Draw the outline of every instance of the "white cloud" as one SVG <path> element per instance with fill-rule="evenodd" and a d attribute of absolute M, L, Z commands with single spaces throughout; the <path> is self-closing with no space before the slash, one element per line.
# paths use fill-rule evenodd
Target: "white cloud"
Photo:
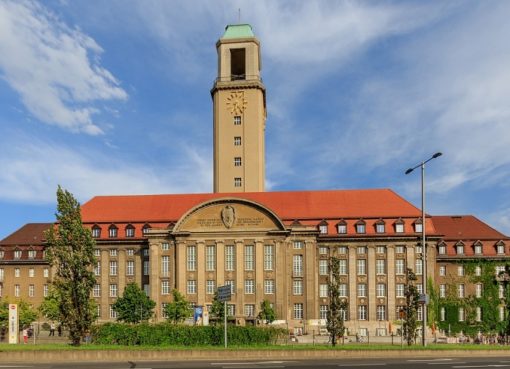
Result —
<path fill-rule="evenodd" d="M 51 142 L 43 142 L 34 137 L 13 135 L 9 139 L 9 144 L 4 140 L 0 146 L 0 199 L 11 201 L 33 203 L 51 203 L 55 201 L 54 193 L 58 184 L 73 192 L 80 200 L 84 201 L 95 195 L 122 194 L 175 193 L 209 192 L 211 181 L 211 161 L 199 151 L 191 147 L 183 148 L 185 155 L 181 158 L 180 165 L 173 167 L 147 167 L 142 163 L 125 162 L 113 158 L 109 155 L 91 150 L 82 150 L 78 147 L 61 146 Z"/>
<path fill-rule="evenodd" d="M 0 69 L 3 78 L 20 96 L 27 110 L 40 121 L 67 129 L 74 132 L 83 132 L 93 135 L 102 133 L 102 129 L 91 118 L 100 111 L 93 103 L 99 100 L 126 99 L 127 95 L 113 75 L 101 66 L 98 57 L 102 50 L 93 39 L 76 29 L 69 28 L 41 5 L 30 1 L 1 1 L 0 6 Z"/>

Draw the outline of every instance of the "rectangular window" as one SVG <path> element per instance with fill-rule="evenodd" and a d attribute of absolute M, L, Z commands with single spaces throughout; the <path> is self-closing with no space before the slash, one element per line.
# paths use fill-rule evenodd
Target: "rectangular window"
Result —
<path fill-rule="evenodd" d="M 126 263 L 126 275 L 129 276 L 133 276 L 135 273 L 135 262 L 132 260 L 128 260 Z"/>
<path fill-rule="evenodd" d="M 210 246 L 206 246 L 206 271 L 214 271 L 216 268 L 216 247 L 213 245 L 208 245 Z"/>
<path fill-rule="evenodd" d="M 364 259 L 358 259 L 357 262 L 357 275 L 366 275 L 366 260 Z"/>
<path fill-rule="evenodd" d="M 29 278 L 33 278 L 35 275 L 35 270 L 33 268 L 29 268 L 28 273 Z"/>
<path fill-rule="evenodd" d="M 342 275 L 346 275 L 348 274 L 347 267 L 347 260 L 345 259 L 340 259 L 339 262 L 339 274 Z"/>
<path fill-rule="evenodd" d="M 101 272 L 101 263 L 98 261 L 94 267 L 94 275 L 96 276 L 100 276 Z"/>
<path fill-rule="evenodd" d="M 503 299 L 504 297 L 504 286 L 501 284 L 499 284 L 498 287 L 498 295 L 499 299 Z"/>
<path fill-rule="evenodd" d="M 274 249 L 272 245 L 265 245 L 264 248 L 264 270 L 268 271 L 269 270 L 273 270 L 274 258 Z"/>
<path fill-rule="evenodd" d="M 319 287 L 319 297 L 323 298 L 327 298 L 328 296 L 328 284 L 320 284 Z"/>
<path fill-rule="evenodd" d="M 31 259 L 35 259 L 36 255 L 36 251 L 34 250 L 29 250 L 28 253 L 28 258 Z"/>
<path fill-rule="evenodd" d="M 480 266 L 476 266 L 475 269 L 475 276 L 481 276 L 481 268 Z"/>
<path fill-rule="evenodd" d="M 101 288 L 100 284 L 95 284 L 93 288 L 93 297 L 100 297 L 101 295 Z"/>
<path fill-rule="evenodd" d="M 5 273 L 3 268 L 0 268 L 0 281 L 3 281 L 4 279 L 4 273 Z"/>
<path fill-rule="evenodd" d="M 464 246 L 462 245 L 457 245 L 457 254 L 461 255 L 464 254 Z"/>
<path fill-rule="evenodd" d="M 423 306 L 419 306 L 417 310 L 417 321 L 422 321 L 423 319 Z"/>
<path fill-rule="evenodd" d="M 167 319 L 168 317 L 168 315 L 166 309 L 168 305 L 168 303 L 161 303 L 161 313 L 163 318 Z"/>
<path fill-rule="evenodd" d="M 475 321 L 480 322 L 482 321 L 482 312 L 481 307 L 476 307 L 476 312 Z"/>
<path fill-rule="evenodd" d="M 446 285 L 444 284 L 440 284 L 439 295 L 440 298 L 446 298 Z"/>
<path fill-rule="evenodd" d="M 376 308 L 376 318 L 379 322 L 380 321 L 386 320 L 386 306 L 384 305 L 378 305 Z"/>
<path fill-rule="evenodd" d="M 234 180 L 234 187 L 241 187 L 242 185 L 242 181 L 241 177 L 235 177 Z"/>
<path fill-rule="evenodd" d="M 266 279 L 264 282 L 264 293 L 267 294 L 274 294 L 274 280 L 270 279 Z"/>
<path fill-rule="evenodd" d="M 235 305 L 233 304 L 227 304 L 227 316 L 228 316 L 232 317 L 235 316 L 236 308 L 235 310 Z"/>
<path fill-rule="evenodd" d="M 475 244 L 474 249 L 475 254 L 480 255 L 482 254 L 482 246 L 480 245 L 476 245 Z"/>
<path fill-rule="evenodd" d="M 446 311 L 445 307 L 441 307 L 440 310 L 440 321 L 445 321 L 446 319 Z"/>
<path fill-rule="evenodd" d="M 319 261 L 319 275 L 328 275 L 328 260 L 322 260 L 324 259 L 320 260 Z"/>
<path fill-rule="evenodd" d="M 234 146 L 241 146 L 242 140 L 241 142 L 241 137 L 239 136 L 235 136 L 234 139 Z"/>
<path fill-rule="evenodd" d="M 349 249 L 345 246 L 339 246 L 338 249 L 338 254 L 343 255 L 347 254 L 348 250 Z"/>
<path fill-rule="evenodd" d="M 357 293 L 358 297 L 365 297 L 367 296 L 366 291 L 366 284 L 358 284 L 357 287 Z"/>
<path fill-rule="evenodd" d="M 109 275 L 112 276 L 116 276 L 117 274 L 117 262 L 115 261 L 110 261 L 110 269 Z"/>
<path fill-rule="evenodd" d="M 319 254 L 322 255 L 327 255 L 328 253 L 328 247 L 319 247 Z"/>
<path fill-rule="evenodd" d="M 109 289 L 109 296 L 112 297 L 117 297 L 117 291 L 118 293 L 117 284 L 110 284 Z"/>
<path fill-rule="evenodd" d="M 347 284 L 341 283 L 343 284 L 339 284 L 339 296 L 342 297 L 347 297 L 347 290 L 348 292 Z"/>
<path fill-rule="evenodd" d="M 241 125 L 241 116 L 234 116 L 233 121 L 235 126 L 236 125 Z"/>
<path fill-rule="evenodd" d="M 22 251 L 20 250 L 15 250 L 14 253 L 14 259 L 21 259 L 22 255 Z"/>
<path fill-rule="evenodd" d="M 225 270 L 228 271 L 234 271 L 235 269 L 235 250 L 233 245 L 229 245 L 225 246 Z"/>
<path fill-rule="evenodd" d="M 458 276 L 464 276 L 465 274 L 464 266 L 458 266 Z"/>
<path fill-rule="evenodd" d="M 169 295 L 170 293 L 170 282 L 168 280 L 165 280 L 161 281 L 161 294 L 164 295 Z"/>
<path fill-rule="evenodd" d="M 395 262 L 395 273 L 398 275 L 404 275 L 405 273 L 405 263 L 404 259 L 396 259 Z"/>
<path fill-rule="evenodd" d="M 303 285 L 302 280 L 293 280 L 293 294 L 296 295 L 302 295 L 303 293 Z"/>
<path fill-rule="evenodd" d="M 295 303 L 294 306 L 294 319 L 303 319 L 303 304 L 301 303 Z"/>
<path fill-rule="evenodd" d="M 96 257 L 100 257 L 101 251 L 98 249 L 94 249 L 94 256 Z"/>
<path fill-rule="evenodd" d="M 30 284 L 28 290 L 28 296 L 30 297 L 34 297 L 35 292 L 35 288 L 33 284 Z"/>
<path fill-rule="evenodd" d="M 168 251 L 169 249 L 169 243 L 165 242 L 161 244 L 161 247 L 162 251 Z"/>
<path fill-rule="evenodd" d="M 415 252 L 418 254 L 422 254 L 423 251 L 422 246 L 416 246 L 415 248 Z"/>
<path fill-rule="evenodd" d="M 459 284 L 457 287 L 458 297 L 460 298 L 464 298 L 465 296 L 465 288 L 464 284 Z"/>
<path fill-rule="evenodd" d="M 319 233 L 322 234 L 327 234 L 328 232 L 328 225 L 326 224 L 323 224 L 319 225 Z"/>
<path fill-rule="evenodd" d="M 405 297 L 405 285 L 403 284 L 396 284 L 396 296 L 397 298 L 401 298 Z"/>
<path fill-rule="evenodd" d="M 149 257 L 149 249 L 143 249 L 143 256 L 145 257 Z M 148 231 L 148 228 L 144 228 L 147 229 Z"/>
<path fill-rule="evenodd" d="M 458 312 L 458 320 L 459 322 L 463 322 L 465 319 L 465 311 L 463 307 L 459 307 Z"/>
<path fill-rule="evenodd" d="M 135 229 L 132 227 L 127 227 L 125 230 L 125 236 L 128 237 L 134 237 L 135 235 Z"/>
<path fill-rule="evenodd" d="M 252 271 L 254 268 L 254 246 L 252 245 L 246 245 L 245 248 L 244 260 L 245 262 L 245 270 L 248 271 Z"/>
<path fill-rule="evenodd" d="M 253 304 L 245 304 L 244 309 L 244 315 L 251 318 L 255 316 L 255 305 Z"/>
<path fill-rule="evenodd" d="M 499 254 L 503 254 L 505 253 L 505 249 L 504 245 L 497 245 L 497 253 Z"/>
<path fill-rule="evenodd" d="M 187 270 L 190 271 L 195 271 L 196 269 L 196 247 L 194 246 L 188 246 L 187 249 Z"/>
<path fill-rule="evenodd" d="M 293 248 L 296 249 L 303 249 L 303 241 L 294 241 L 293 244 Z"/>
<path fill-rule="evenodd" d="M 117 237 L 117 233 L 118 229 L 114 227 L 110 227 L 112 228 L 109 228 L 109 237 L 112 238 L 113 238 Z"/>
<path fill-rule="evenodd" d="M 385 233 L 385 224 L 383 223 L 378 223 L 380 224 L 376 224 L 376 233 Z"/>
<path fill-rule="evenodd" d="M 338 234 L 346 234 L 347 232 L 347 225 L 345 224 L 338 224 L 337 226 L 337 230 Z"/>
<path fill-rule="evenodd" d="M 229 285 L 231 288 L 231 294 L 235 294 L 235 281 L 233 280 L 225 280 L 225 285 Z"/>
<path fill-rule="evenodd" d="M 14 274 L 16 278 L 19 278 L 20 276 L 20 270 L 19 268 L 15 268 L 14 272 L 15 272 Z"/>
<path fill-rule="evenodd" d="M 131 256 L 130 257 L 134 256 L 134 250 L 132 249 L 127 249 L 126 252 L 127 256 Z"/>
<path fill-rule="evenodd" d="M 146 296 L 150 296 L 150 284 L 144 284 L 143 287 L 144 293 L 145 291 Z"/>
<path fill-rule="evenodd" d="M 196 280 L 188 280 L 187 283 L 187 294 L 196 294 Z"/>
<path fill-rule="evenodd" d="M 395 229 L 396 233 L 403 233 L 404 231 L 404 224 L 400 223 L 399 223 L 395 225 Z"/>
<path fill-rule="evenodd" d="M 423 228 L 421 223 L 415 223 L 415 232 L 417 233 L 421 233 Z"/>
<path fill-rule="evenodd" d="M 301 277 L 303 273 L 303 255 L 294 255 L 293 258 L 293 275 L 296 277 Z"/>
<path fill-rule="evenodd" d="M 421 259 L 417 259 L 415 262 L 415 274 L 418 275 L 422 275 L 423 273 L 423 261 Z"/>
<path fill-rule="evenodd" d="M 505 307 L 503 306 L 499 306 L 499 321 L 504 321 L 505 319 Z"/>
<path fill-rule="evenodd" d="M 419 294 L 423 294 L 423 286 L 420 282 L 420 284 L 416 284 L 416 289 Z"/>
<path fill-rule="evenodd" d="M 169 275 L 170 261 L 170 257 L 165 255 L 166 256 L 162 256 L 161 261 L 161 275 L 164 277 L 168 277 Z"/>
<path fill-rule="evenodd" d="M 145 260 L 143 262 L 143 275 L 145 275 L 145 276 L 149 275 L 150 271 L 150 266 L 149 261 Z"/>
<path fill-rule="evenodd" d="M 15 297 L 20 297 L 20 286 L 21 285 L 17 284 L 13 287 L 15 287 L 14 291 L 15 291 L 14 293 Z"/>
<path fill-rule="evenodd" d="M 254 280 L 252 279 L 249 279 L 245 280 L 245 294 L 254 294 L 255 292 L 254 284 Z"/>
<path fill-rule="evenodd" d="M 362 255 L 366 254 L 367 252 L 367 248 L 363 246 L 361 247 L 357 247 L 357 254 Z"/>
<path fill-rule="evenodd" d="M 480 283 L 479 283 L 477 284 L 476 285 L 475 294 L 476 298 L 481 298 L 482 296 L 482 286 L 484 286 Z"/>
<path fill-rule="evenodd" d="M 439 269 L 439 275 L 442 276 L 446 276 L 446 266 L 442 265 L 444 266 L 440 266 Z"/>
<path fill-rule="evenodd" d="M 48 295 L 48 293 L 49 289 L 47 284 L 44 284 L 43 287 L 43 297 L 47 297 Z M 0 295 L 1 297 L 1 292 Z"/>
<path fill-rule="evenodd" d="M 242 163 L 241 157 L 234 157 L 234 165 L 235 167 L 239 167 L 243 164 Z"/>
<path fill-rule="evenodd" d="M 365 224 L 356 224 L 356 232 L 359 234 L 364 234 L 365 232 Z"/>
<path fill-rule="evenodd" d="M 101 229 L 98 227 L 93 227 L 92 230 L 92 237 L 95 238 L 99 238 L 101 233 Z"/>
<path fill-rule="evenodd" d="M 114 310 L 113 305 L 109 305 L 109 312 L 110 318 L 115 319 L 117 318 L 117 312 Z"/>
<path fill-rule="evenodd" d="M 328 305 L 320 305 L 320 319 L 325 320 L 327 319 L 328 307 Z"/>
<path fill-rule="evenodd" d="M 367 306 L 365 305 L 359 305 L 358 308 L 358 320 L 367 320 Z"/>
<path fill-rule="evenodd" d="M 378 298 L 382 297 L 386 297 L 386 285 L 381 283 L 379 284 L 377 284 L 377 290 L 376 288 L 377 296 Z"/>
<path fill-rule="evenodd" d="M 5 255 L 5 252 L 2 250 L 0 250 L 0 259 L 3 259 Z"/>
<path fill-rule="evenodd" d="M 210 294 L 211 295 L 215 293 L 216 288 L 215 284 L 215 280 L 207 280 L 206 283 L 206 294 Z"/>
<path fill-rule="evenodd" d="M 117 257 L 117 249 L 111 249 L 110 252 L 110 257 Z"/>
<path fill-rule="evenodd" d="M 386 273 L 386 260 L 382 259 L 377 259 L 376 262 L 376 274 L 381 275 L 387 274 Z"/>
<path fill-rule="evenodd" d="M 386 254 L 386 246 L 377 246 L 376 249 L 376 253 L 379 254 Z"/>

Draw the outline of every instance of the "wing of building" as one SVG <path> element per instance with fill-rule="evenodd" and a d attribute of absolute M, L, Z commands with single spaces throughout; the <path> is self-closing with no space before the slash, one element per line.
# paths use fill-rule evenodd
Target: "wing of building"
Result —
<path fill-rule="evenodd" d="M 194 306 L 211 306 L 216 287 L 231 285 L 232 298 L 228 305 L 229 313 L 236 324 L 254 324 L 263 299 L 273 304 L 279 322 L 299 333 L 316 331 L 324 326 L 328 307 L 328 259 L 333 256 L 340 259 L 340 294 L 349 304 L 345 313 L 346 325 L 351 333 L 385 336 L 395 332 L 394 324 L 405 301 L 406 269 L 411 268 L 419 276 L 425 271 L 438 284 L 446 284 L 447 273 L 457 272 L 461 261 L 467 258 L 484 260 L 490 258 L 503 265 L 508 259 L 509 238 L 472 216 L 426 216 L 424 225 L 427 236 L 427 264 L 425 269 L 421 240 L 423 224 L 420 210 L 390 189 L 271 192 L 264 192 L 264 132 L 266 116 L 265 88 L 260 77 L 260 45 L 249 25 L 229 25 L 218 43 L 218 76 L 211 91 L 214 110 L 214 192 L 202 194 L 173 194 L 94 197 L 82 206 L 82 221 L 96 240 L 96 284 L 92 295 L 97 301 L 100 321 L 115 320 L 112 306 L 128 283 L 135 282 L 157 303 L 154 321 L 164 320 L 164 308 L 171 300 L 171 289 L 179 289 Z M 52 224 L 27 224 L 0 242 L 0 295 L 26 299 L 37 306 L 44 298 L 51 280 L 51 271 L 44 260 L 44 231 Z"/>

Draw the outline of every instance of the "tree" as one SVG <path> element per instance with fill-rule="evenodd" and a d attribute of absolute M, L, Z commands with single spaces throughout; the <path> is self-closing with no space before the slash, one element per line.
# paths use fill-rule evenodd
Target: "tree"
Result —
<path fill-rule="evenodd" d="M 60 317 L 61 317 L 59 308 L 60 298 L 56 289 L 50 286 L 48 293 L 48 295 L 44 298 L 42 303 L 40 304 L 38 309 L 41 314 L 47 319 L 51 321 L 60 321 Z"/>
<path fill-rule="evenodd" d="M 166 307 L 165 312 L 169 321 L 175 324 L 183 322 L 188 317 L 192 316 L 192 311 L 191 307 L 189 303 L 185 298 L 178 290 L 174 289 L 172 292 L 173 296 L 173 302 L 169 303 Z"/>
<path fill-rule="evenodd" d="M 407 273 L 407 283 L 405 289 L 406 304 L 404 307 L 403 332 L 404 338 L 408 345 L 412 345 L 416 339 L 416 333 L 418 321 L 417 316 L 420 302 L 419 301 L 419 295 L 417 287 L 415 286 L 416 276 L 411 269 L 407 268 L 406 275 Z"/>
<path fill-rule="evenodd" d="M 276 314 L 273 308 L 268 300 L 263 300 L 260 305 L 260 311 L 257 318 L 265 322 L 265 324 L 269 324 L 276 320 Z"/>
<path fill-rule="evenodd" d="M 94 305 L 90 296 L 95 280 L 92 268 L 95 263 L 94 252 L 95 243 L 90 231 L 82 226 L 80 210 L 80 205 L 70 192 L 58 186 L 57 193 L 57 211 L 56 215 L 57 221 L 56 225 L 45 232 L 46 241 L 47 259 L 51 266 L 55 268 L 55 274 L 52 284 L 57 293 L 55 295 L 58 300 L 59 316 L 59 321 L 69 329 L 69 337 L 72 344 L 76 346 L 80 345 L 81 339 L 90 328 L 95 318 Z"/>
<path fill-rule="evenodd" d="M 499 272 L 496 278 L 497 283 L 503 286 L 503 302 L 505 306 L 506 314 L 506 320 L 504 330 L 504 335 L 510 335 L 510 265 L 506 263 L 504 270 Z"/>
<path fill-rule="evenodd" d="M 116 302 L 113 304 L 113 308 L 117 313 L 117 320 L 129 323 L 138 323 L 142 321 L 145 321 L 152 317 L 154 308 L 156 303 L 147 296 L 143 290 L 135 283 L 130 283 L 125 288 L 122 297 L 118 298 Z"/>
<path fill-rule="evenodd" d="M 225 315 L 225 309 L 224 302 L 220 302 L 218 298 L 218 292 L 216 289 L 213 299 L 210 312 L 216 323 L 220 323 L 223 322 Z"/>
<path fill-rule="evenodd" d="M 340 276 L 339 267 L 340 263 L 339 259 L 335 257 L 331 257 L 329 260 L 329 279 L 328 283 L 329 307 L 327 314 L 327 329 L 330 335 L 330 339 L 333 346 L 336 346 L 337 341 L 337 337 L 343 336 L 345 331 L 344 320 L 344 315 L 347 308 L 347 301 L 341 298 L 339 293 L 340 281 Z"/>

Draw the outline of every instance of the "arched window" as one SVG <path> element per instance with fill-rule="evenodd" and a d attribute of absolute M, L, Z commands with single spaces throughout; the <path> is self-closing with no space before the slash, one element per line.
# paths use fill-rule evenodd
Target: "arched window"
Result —
<path fill-rule="evenodd" d="M 94 225 L 92 228 L 92 237 L 95 238 L 99 238 L 101 235 L 101 229 L 98 225 Z"/>
<path fill-rule="evenodd" d="M 130 224 L 128 224 L 125 229 L 125 236 L 128 237 L 134 237 L 135 235 L 135 227 Z"/>
<path fill-rule="evenodd" d="M 109 237 L 112 238 L 116 238 L 118 235 L 118 229 L 115 225 L 111 225 L 109 228 Z"/>

